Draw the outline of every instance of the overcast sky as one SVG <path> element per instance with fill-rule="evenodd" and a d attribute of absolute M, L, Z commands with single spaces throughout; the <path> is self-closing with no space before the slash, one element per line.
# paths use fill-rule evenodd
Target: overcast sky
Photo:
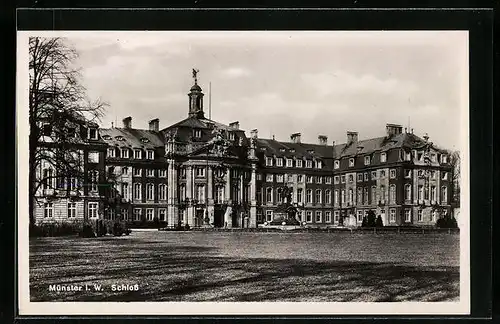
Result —
<path fill-rule="evenodd" d="M 107 127 L 129 115 L 133 117 L 133 127 L 147 128 L 147 120 L 160 118 L 161 129 L 188 116 L 188 91 L 193 82 L 191 68 L 199 69 L 199 83 L 205 94 L 205 111 L 208 118 L 209 81 L 212 89 L 212 119 L 225 123 L 239 120 L 241 128 L 248 132 L 257 127 L 260 137 L 270 138 L 274 134 L 277 140 L 289 140 L 290 133 L 301 132 L 303 141 L 316 143 L 318 134 L 328 135 L 328 142 L 345 143 L 347 130 L 358 131 L 360 139 L 385 135 L 385 123 L 399 123 L 406 127 L 409 119 L 415 134 L 420 136 L 427 132 L 434 143 L 451 149 L 459 147 L 460 108 L 468 105 L 461 102 L 464 80 L 468 80 L 467 51 L 467 34 L 463 32 L 136 32 L 90 33 L 68 36 L 80 54 L 79 63 L 82 68 L 83 80 L 91 97 L 100 97 L 111 104 L 102 124 Z"/>

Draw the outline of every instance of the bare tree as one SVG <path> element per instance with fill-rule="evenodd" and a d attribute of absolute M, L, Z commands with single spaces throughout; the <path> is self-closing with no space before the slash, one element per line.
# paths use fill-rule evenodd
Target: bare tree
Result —
<path fill-rule="evenodd" d="M 452 151 L 449 155 L 450 160 L 449 162 L 452 167 L 452 192 L 453 202 L 459 205 L 460 203 L 460 164 L 461 161 L 460 156 L 460 152 L 458 151 Z"/>
<path fill-rule="evenodd" d="M 29 138 L 29 183 L 30 205 L 30 224 L 35 223 L 34 207 L 37 202 L 36 193 L 42 187 L 65 187 L 69 190 L 72 184 L 81 183 L 83 174 L 81 150 L 83 146 L 82 135 L 88 126 L 100 120 L 107 104 L 99 99 L 92 101 L 87 97 L 86 90 L 81 81 L 80 71 L 76 66 L 78 54 L 65 38 L 53 38 L 31 37 L 29 41 L 29 124 L 30 129 Z M 41 169 L 43 163 L 49 163 L 57 171 L 44 174 Z"/>

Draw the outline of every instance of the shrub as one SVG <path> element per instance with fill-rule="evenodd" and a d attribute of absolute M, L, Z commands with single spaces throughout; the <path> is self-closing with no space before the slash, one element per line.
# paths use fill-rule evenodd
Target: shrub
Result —
<path fill-rule="evenodd" d="M 378 214 L 378 216 L 375 223 L 375 227 L 383 227 L 384 225 L 383 226 L 383 221 L 380 214 L 379 216 Z"/>
<path fill-rule="evenodd" d="M 89 222 L 85 222 L 82 227 L 81 232 L 80 230 L 79 236 L 85 238 L 95 237 L 96 235 L 94 231 L 94 229 L 91 223 Z"/>
<path fill-rule="evenodd" d="M 374 211 L 373 210 L 369 210 L 367 214 L 367 227 L 375 227 L 376 225 L 376 216 Z"/>
<path fill-rule="evenodd" d="M 368 217 L 364 216 L 362 221 L 362 225 L 361 226 L 363 227 L 367 227 L 368 225 L 367 218 Z"/>
<path fill-rule="evenodd" d="M 184 226 L 184 230 L 189 231 L 190 230 L 190 226 L 191 225 L 187 224 Z"/>
<path fill-rule="evenodd" d="M 99 236 L 103 236 L 107 234 L 107 232 L 106 223 L 102 220 L 100 219 L 96 221 L 96 235 Z"/>
<path fill-rule="evenodd" d="M 42 223 L 37 225 L 31 224 L 29 228 L 29 237 L 45 237 L 64 236 L 75 235 L 79 233 L 81 229 L 81 222 L 51 222 L 49 223 Z"/>
<path fill-rule="evenodd" d="M 438 219 L 436 223 L 436 227 L 441 228 L 458 228 L 458 225 L 456 220 L 453 215 L 448 215 L 446 216 Z"/>

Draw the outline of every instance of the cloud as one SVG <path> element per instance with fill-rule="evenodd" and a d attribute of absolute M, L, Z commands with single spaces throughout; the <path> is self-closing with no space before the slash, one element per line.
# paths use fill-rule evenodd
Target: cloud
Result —
<path fill-rule="evenodd" d="M 221 75 L 228 78 L 238 78 L 245 77 L 249 76 L 253 74 L 250 70 L 242 67 L 232 67 L 221 71 Z"/>

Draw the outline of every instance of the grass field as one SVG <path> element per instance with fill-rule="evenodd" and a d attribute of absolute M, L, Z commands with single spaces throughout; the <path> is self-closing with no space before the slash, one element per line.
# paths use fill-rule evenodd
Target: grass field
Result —
<path fill-rule="evenodd" d="M 240 233 L 156 232 L 133 232 L 130 236 L 83 239 L 75 237 L 41 238 L 30 239 L 30 295 L 32 301 L 345 301 L 442 301 L 459 300 L 459 236 L 452 234 L 376 234 L 326 233 Z M 90 291 L 48 291 L 51 284 L 89 286 Z M 138 291 L 112 291 L 112 285 L 138 284 Z M 101 291 L 93 290 L 94 284 L 101 285 Z"/>

